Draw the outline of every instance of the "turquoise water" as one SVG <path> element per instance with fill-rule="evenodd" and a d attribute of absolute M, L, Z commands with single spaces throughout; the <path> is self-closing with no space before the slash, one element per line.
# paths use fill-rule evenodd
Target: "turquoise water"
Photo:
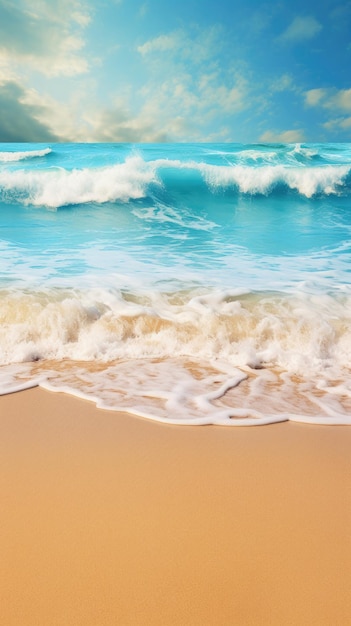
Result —
<path fill-rule="evenodd" d="M 185 423 L 257 424 L 288 419 L 345 423 L 351 422 L 350 356 L 351 180 L 351 144 L 166 144 L 154 145 L 106 144 L 1 144 L 0 149 L 0 378 L 2 393 L 35 384 L 88 397 L 106 408 L 129 410 L 148 418 Z"/>

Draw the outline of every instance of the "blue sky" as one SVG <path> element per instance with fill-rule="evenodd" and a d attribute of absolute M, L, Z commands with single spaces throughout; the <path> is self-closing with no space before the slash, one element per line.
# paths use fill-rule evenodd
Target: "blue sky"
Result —
<path fill-rule="evenodd" d="M 260 0 L 178 0 L 172 3 L 165 0 L 0 0 L 0 141 L 105 141 L 150 142 L 169 141 L 296 142 L 351 141 L 351 1 L 327 0 L 264 1 Z"/>

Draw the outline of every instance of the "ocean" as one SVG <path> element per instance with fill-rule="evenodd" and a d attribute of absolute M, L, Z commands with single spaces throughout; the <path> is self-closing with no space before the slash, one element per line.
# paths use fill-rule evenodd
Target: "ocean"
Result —
<path fill-rule="evenodd" d="M 0 394 L 7 394 L 37 385 L 94 401 L 98 406 L 172 424 L 241 426 L 263 425 L 287 420 L 324 424 L 351 424 L 351 144 L 0 144 Z"/>

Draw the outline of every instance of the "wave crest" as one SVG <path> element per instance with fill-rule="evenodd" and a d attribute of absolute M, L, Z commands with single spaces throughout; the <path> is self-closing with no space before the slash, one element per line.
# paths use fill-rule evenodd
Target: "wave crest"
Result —
<path fill-rule="evenodd" d="M 310 198 L 318 194 L 330 195 L 340 193 L 345 190 L 345 185 L 351 170 L 350 166 L 329 166 L 309 168 L 292 168 L 281 166 L 264 166 L 255 168 L 238 165 L 230 167 L 220 166 L 203 165 L 199 168 L 208 185 L 214 190 L 236 187 L 240 193 L 256 195 L 268 195 L 274 192 L 280 186 L 296 192 L 303 196 Z"/>
<path fill-rule="evenodd" d="M 0 162 L 14 162 L 24 160 L 29 158 L 40 157 L 46 156 L 52 152 L 52 148 L 46 148 L 41 150 L 19 151 L 0 151 Z"/>
<path fill-rule="evenodd" d="M 172 168 L 179 170 L 193 170 L 199 172 L 205 182 L 213 192 L 235 188 L 239 193 L 255 195 L 270 195 L 280 188 L 288 189 L 308 198 L 321 194 L 326 195 L 345 193 L 348 189 L 348 181 L 351 170 L 351 165 L 329 165 L 310 167 L 278 165 L 265 165 L 257 167 L 237 164 L 223 165 L 212 165 L 204 163 L 159 160 L 155 162 L 159 169 Z"/>

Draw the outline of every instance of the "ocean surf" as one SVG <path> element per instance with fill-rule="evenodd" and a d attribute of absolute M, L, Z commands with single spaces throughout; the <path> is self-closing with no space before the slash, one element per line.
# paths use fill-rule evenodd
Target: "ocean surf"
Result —
<path fill-rule="evenodd" d="M 288 420 L 327 424 L 351 424 L 350 356 L 351 352 L 351 144 L 162 144 L 158 145 L 102 144 L 2 144 L 0 148 L 0 393 L 6 394 L 36 385 L 92 400 L 100 407 L 176 424 L 260 425 Z"/>

